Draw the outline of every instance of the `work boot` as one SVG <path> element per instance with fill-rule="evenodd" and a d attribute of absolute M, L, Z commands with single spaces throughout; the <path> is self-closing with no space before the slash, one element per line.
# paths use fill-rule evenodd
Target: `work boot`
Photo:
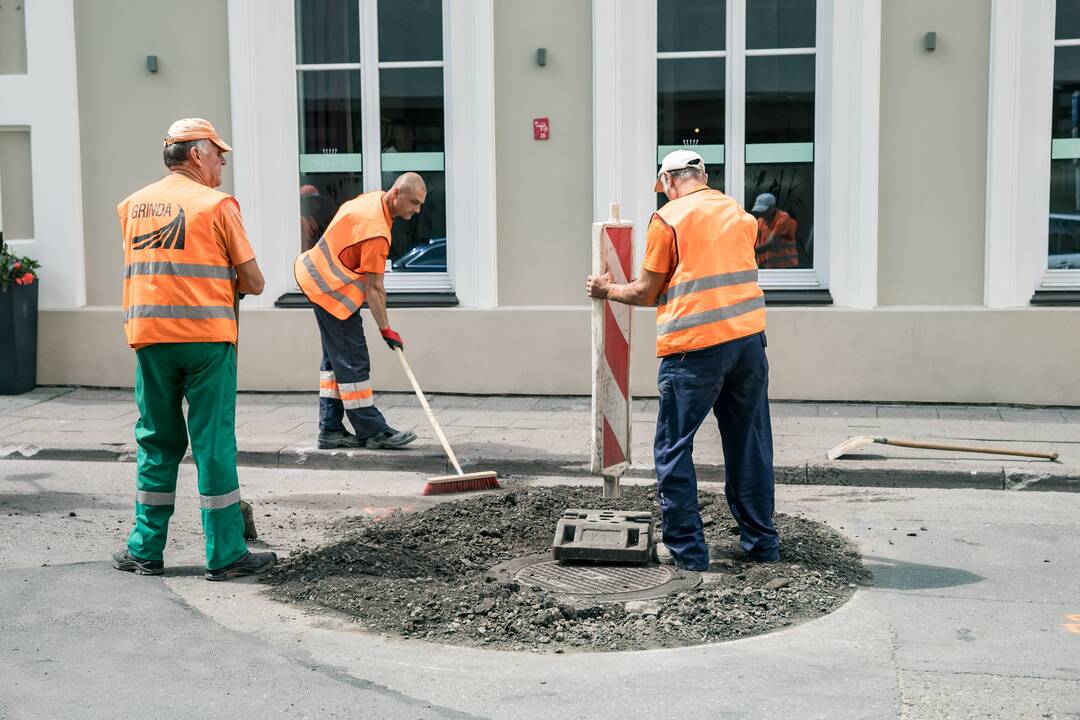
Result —
<path fill-rule="evenodd" d="M 716 545 L 710 546 L 710 558 L 713 559 L 723 558 L 745 563 L 757 563 L 776 562 L 779 558 L 779 552 L 771 556 L 765 556 L 758 553 L 748 552 L 743 548 L 740 539 L 735 539 L 729 544 L 721 543 Z"/>
<path fill-rule="evenodd" d="M 360 439 L 344 430 L 336 431 L 328 431 L 320 430 L 318 438 L 318 449 L 360 448 L 364 447 L 364 443 Z"/>
<path fill-rule="evenodd" d="M 252 540 L 257 539 L 257 533 L 255 525 L 253 509 L 249 502 L 241 500 L 239 504 L 244 524 L 244 531 L 243 536 L 245 540 Z"/>
<path fill-rule="evenodd" d="M 139 575 L 164 575 L 164 565 L 162 560 L 147 560 L 134 556 L 127 549 L 113 553 L 112 558 L 112 564 L 115 569 L 127 572 L 132 572 Z"/>
<path fill-rule="evenodd" d="M 389 428 L 374 436 L 367 438 L 364 442 L 364 447 L 368 449 L 399 449 L 412 442 L 417 438 L 416 434 L 410 431 L 399 431 Z"/>
<path fill-rule="evenodd" d="M 276 553 L 270 552 L 253 553 L 249 551 L 235 562 L 215 570 L 207 570 L 204 576 L 209 581 L 220 581 L 262 573 L 274 566 L 277 558 Z"/>
<path fill-rule="evenodd" d="M 656 542 L 654 546 L 654 552 L 656 560 L 659 564 L 666 565 L 671 565 L 683 570 L 688 570 L 690 569 L 674 558 L 669 548 L 662 542 Z M 693 571 L 698 572 L 707 570 L 708 566 L 706 568 Z"/>

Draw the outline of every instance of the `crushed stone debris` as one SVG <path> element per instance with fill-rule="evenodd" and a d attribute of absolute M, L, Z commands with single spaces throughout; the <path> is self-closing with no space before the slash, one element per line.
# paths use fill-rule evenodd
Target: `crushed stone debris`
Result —
<path fill-rule="evenodd" d="M 340 540 L 320 547 L 302 548 L 261 579 L 274 599 L 342 612 L 365 630 L 443 643 L 523 651 L 613 651 L 686 646 L 757 635 L 819 617 L 837 609 L 870 577 L 852 543 L 834 530 L 804 518 L 778 514 L 776 518 L 782 541 L 780 562 L 750 564 L 730 554 L 732 520 L 723 496 L 701 492 L 701 507 L 714 518 L 705 535 L 719 557 L 697 588 L 642 602 L 592 602 L 568 599 L 513 581 L 494 579 L 487 571 L 498 563 L 550 550 L 556 522 L 566 508 L 583 507 L 625 510 L 651 509 L 659 519 L 654 493 L 644 486 L 624 487 L 619 500 L 602 500 L 597 488 L 576 486 L 530 487 L 509 483 L 501 491 L 438 504 L 421 512 L 396 512 L 376 519 L 363 514 L 334 522 L 326 535 Z"/>

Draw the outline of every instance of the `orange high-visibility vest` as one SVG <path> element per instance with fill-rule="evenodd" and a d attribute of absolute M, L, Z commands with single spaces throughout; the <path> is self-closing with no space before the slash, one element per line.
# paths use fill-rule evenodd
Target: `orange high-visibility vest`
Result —
<path fill-rule="evenodd" d="M 237 342 L 237 326 L 234 308 L 236 274 L 228 256 L 225 243 L 214 229 L 219 205 L 237 202 L 230 196 L 175 173 L 134 193 L 117 206 L 123 240 L 125 267 L 122 302 L 125 333 L 130 346 L 137 348 L 156 343 L 201 342 Z"/>
<path fill-rule="evenodd" d="M 384 191 L 376 191 L 363 194 L 343 204 L 314 247 L 298 256 L 294 264 L 294 275 L 300 288 L 311 302 L 318 305 L 342 321 L 358 311 L 365 300 L 365 273 L 359 273 L 346 266 L 340 259 L 341 253 L 349 247 L 373 238 L 384 238 L 389 245 L 391 232 L 382 201 Z"/>
<path fill-rule="evenodd" d="M 761 332 L 765 329 L 765 308 L 763 292 L 758 285 L 754 246 L 758 224 L 735 200 L 717 190 L 703 189 L 670 201 L 654 214 L 674 232 L 676 265 L 657 302 L 657 355 L 661 357 L 706 348 Z"/>

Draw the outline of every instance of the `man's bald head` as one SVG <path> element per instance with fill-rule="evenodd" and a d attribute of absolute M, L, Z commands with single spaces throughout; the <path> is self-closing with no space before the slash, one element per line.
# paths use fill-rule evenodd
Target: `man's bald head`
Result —
<path fill-rule="evenodd" d="M 406 172 L 398 177 L 391 188 L 386 194 L 386 201 L 392 218 L 411 219 L 421 208 L 426 199 L 427 190 L 425 182 L 421 176 L 414 172 Z"/>

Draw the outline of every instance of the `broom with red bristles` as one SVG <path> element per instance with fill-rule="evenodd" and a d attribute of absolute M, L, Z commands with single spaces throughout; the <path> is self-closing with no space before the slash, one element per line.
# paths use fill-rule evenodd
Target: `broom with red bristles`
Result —
<path fill-rule="evenodd" d="M 495 489 L 500 488 L 495 471 L 464 473 L 453 451 L 425 397 L 411 369 L 401 348 L 397 346 L 396 352 L 419 400 L 433 428 L 457 474 L 429 478 L 422 491 L 422 495 L 444 494 L 469 491 Z"/>

